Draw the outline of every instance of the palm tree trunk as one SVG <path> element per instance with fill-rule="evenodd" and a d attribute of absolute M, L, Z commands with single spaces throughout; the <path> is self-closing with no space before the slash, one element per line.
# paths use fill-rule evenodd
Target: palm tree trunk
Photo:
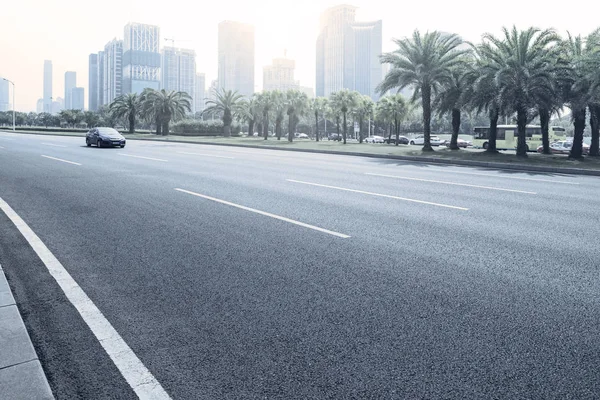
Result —
<path fill-rule="evenodd" d="M 135 115 L 134 113 L 130 113 L 129 116 L 129 132 L 130 134 L 134 133 L 135 127 Z"/>
<path fill-rule="evenodd" d="M 489 113 L 490 126 L 489 135 L 488 148 L 486 149 L 486 153 L 494 153 L 492 154 L 498 153 L 497 148 L 497 126 L 499 117 L 499 113 L 498 109 L 491 109 Z"/>
<path fill-rule="evenodd" d="M 319 139 L 319 130 L 318 121 L 319 123 L 318 116 L 318 111 L 315 111 L 315 118 L 316 136 L 316 140 L 318 143 Z"/>
<path fill-rule="evenodd" d="M 340 132 L 340 120 L 339 116 L 336 116 L 336 131 L 339 138 Z"/>
<path fill-rule="evenodd" d="M 539 108 L 540 125 L 541 125 L 542 138 L 543 154 L 551 154 L 550 150 L 549 135 L 549 126 L 550 114 L 549 110 L 543 108 Z"/>
<path fill-rule="evenodd" d="M 600 156 L 600 104 L 594 104 L 589 106 L 590 112 L 591 138 L 591 145 L 589 155 L 592 156 Z"/>
<path fill-rule="evenodd" d="M 162 124 L 159 116 L 158 118 L 157 116 L 156 121 L 156 133 L 157 135 L 161 135 L 162 133 Z"/>
<path fill-rule="evenodd" d="M 359 143 L 363 143 L 364 131 L 363 126 L 364 124 L 363 115 L 359 116 Z"/>
<path fill-rule="evenodd" d="M 528 110 L 524 107 L 518 107 L 517 112 L 517 130 L 518 136 L 517 149 L 516 153 L 517 157 L 527 157 L 526 131 L 527 118 Z"/>
<path fill-rule="evenodd" d="M 163 123 L 163 136 L 165 136 L 169 135 L 169 127 L 170 117 L 169 119 L 165 119 Z"/>
<path fill-rule="evenodd" d="M 391 144 L 391 138 L 393 131 L 393 125 L 390 121 L 389 127 L 388 142 L 388 144 Z"/>
<path fill-rule="evenodd" d="M 458 143 L 457 145 L 458 136 L 460 128 L 461 120 L 461 114 L 460 109 L 452 109 L 452 126 L 453 130 L 450 145 L 450 149 L 453 150 L 459 150 Z"/>
<path fill-rule="evenodd" d="M 346 112 L 343 112 L 343 143 L 346 144 L 347 132 L 347 121 Z"/>
<path fill-rule="evenodd" d="M 573 116 L 574 129 L 574 133 L 573 144 L 568 158 L 575 159 L 583 159 L 583 136 L 585 128 L 586 120 L 586 108 L 578 110 L 573 110 L 572 114 Z"/>
<path fill-rule="evenodd" d="M 255 121 L 253 120 L 255 119 L 250 119 L 252 120 L 249 120 L 249 124 L 248 135 L 250 138 L 253 134 Z"/>
<path fill-rule="evenodd" d="M 288 141 L 291 142 L 293 141 L 293 121 L 294 115 L 292 114 L 288 114 Z"/>
<path fill-rule="evenodd" d="M 263 118 L 265 122 L 263 128 L 263 134 L 264 140 L 267 140 L 268 138 L 268 129 L 269 125 L 268 116 L 268 111 L 265 111 L 263 114 Z"/>
<path fill-rule="evenodd" d="M 277 137 L 277 140 L 281 140 L 282 130 L 282 118 L 277 117 L 276 120 L 276 124 L 275 129 Z"/>
<path fill-rule="evenodd" d="M 399 125 L 397 116 L 394 117 L 394 121 L 395 139 L 395 145 L 398 146 L 399 144 Z"/>
<path fill-rule="evenodd" d="M 423 114 L 424 136 L 424 145 L 421 151 L 433 151 L 431 144 L 430 138 L 431 134 L 431 87 L 428 85 L 423 85 L 422 90 L 422 104 Z"/>

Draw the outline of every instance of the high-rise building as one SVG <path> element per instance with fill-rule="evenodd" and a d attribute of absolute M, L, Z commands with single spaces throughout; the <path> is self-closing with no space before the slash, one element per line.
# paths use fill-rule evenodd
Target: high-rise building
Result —
<path fill-rule="evenodd" d="M 251 96 L 254 92 L 254 60 L 255 38 L 255 31 L 254 26 L 234 21 L 222 21 L 218 27 L 218 88 L 223 89 L 236 91 L 245 96 Z"/>
<path fill-rule="evenodd" d="M 313 88 L 311 87 L 303 86 L 299 86 L 299 90 L 307 95 L 308 98 L 310 99 L 315 97 L 315 93 Z"/>
<path fill-rule="evenodd" d="M 64 110 L 64 99 L 60 97 L 58 97 L 52 101 L 51 106 L 50 113 L 53 114 L 57 114 L 61 111 Z"/>
<path fill-rule="evenodd" d="M 70 109 L 79 110 L 84 110 L 84 98 L 85 96 L 83 87 L 76 87 L 72 89 L 70 96 L 71 100 L 71 104 Z"/>
<path fill-rule="evenodd" d="M 76 72 L 72 71 L 66 71 L 65 74 L 65 109 L 73 109 L 71 97 L 72 90 L 76 87 Z"/>
<path fill-rule="evenodd" d="M 0 112 L 9 110 L 9 82 L 5 80 L 0 78 Z"/>
<path fill-rule="evenodd" d="M 123 77 L 122 61 L 123 57 L 123 41 L 114 39 L 105 45 L 103 57 L 103 92 L 102 96 L 103 100 L 102 104 L 109 104 L 116 98 L 120 96 L 124 93 L 122 89 Z"/>
<path fill-rule="evenodd" d="M 44 106 L 43 108 L 44 112 L 52 113 L 52 84 L 53 74 L 52 61 L 48 60 L 44 60 L 44 69 L 43 90 L 43 94 Z"/>
<path fill-rule="evenodd" d="M 99 98 L 98 73 L 98 54 L 93 53 L 89 55 L 88 82 L 88 109 L 91 111 L 97 111 L 99 102 L 98 103 Z"/>
<path fill-rule="evenodd" d="M 196 76 L 195 82 L 194 105 L 194 112 L 202 112 L 205 107 L 206 90 L 205 88 L 206 82 L 205 73 L 197 73 Z"/>
<path fill-rule="evenodd" d="M 44 100 L 45 99 L 41 98 L 37 100 L 36 105 L 36 111 L 37 113 L 41 113 L 44 112 Z"/>
<path fill-rule="evenodd" d="M 160 86 L 161 64 L 161 57 L 159 48 L 160 40 L 160 28 L 156 26 L 137 23 L 130 23 L 125 26 L 124 32 L 123 53 L 123 93 L 140 93 L 146 88 L 150 88 L 158 90 Z"/>
<path fill-rule="evenodd" d="M 382 20 L 371 22 L 353 22 L 347 26 L 345 36 L 345 55 L 346 59 L 344 69 L 344 87 L 350 89 L 355 90 L 364 95 L 368 95 L 374 100 L 378 100 L 379 96 L 375 89 L 382 79 L 382 66 L 379 58 L 382 53 Z"/>
<path fill-rule="evenodd" d="M 274 58 L 271 66 L 265 66 L 263 69 L 263 91 L 276 90 L 285 91 L 291 89 L 299 89 L 299 82 L 294 80 L 295 61 L 287 58 Z"/>
<path fill-rule="evenodd" d="M 195 92 L 196 64 L 195 58 L 196 54 L 194 50 L 188 49 L 183 49 L 171 47 L 164 47 L 162 52 L 161 79 L 161 88 L 170 91 L 179 91 L 184 92 L 191 96 L 193 104 Z"/>
<path fill-rule="evenodd" d="M 105 72 L 104 67 L 105 59 L 105 55 L 104 51 L 98 51 L 98 67 L 97 82 L 98 108 L 106 104 L 104 97 L 104 92 Z"/>
<path fill-rule="evenodd" d="M 332 93 L 344 89 L 355 90 L 374 99 L 379 98 L 374 89 L 381 81 L 382 72 L 379 57 L 382 51 L 382 21 L 370 22 L 355 22 L 356 7 L 348 5 L 340 5 L 331 8 L 322 13 L 320 20 L 320 27 L 316 45 L 316 96 L 328 96 Z"/>

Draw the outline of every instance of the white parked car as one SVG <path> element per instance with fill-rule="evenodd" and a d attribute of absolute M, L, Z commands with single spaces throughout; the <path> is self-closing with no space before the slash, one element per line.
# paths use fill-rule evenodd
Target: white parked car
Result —
<path fill-rule="evenodd" d="M 304 133 L 300 133 L 295 137 L 298 139 L 310 139 L 308 135 Z"/>
<path fill-rule="evenodd" d="M 363 140 L 367 143 L 384 143 L 384 137 L 375 135 L 375 136 L 368 137 Z"/>
<path fill-rule="evenodd" d="M 418 135 L 417 137 L 411 138 L 409 144 L 412 145 L 423 145 L 424 143 L 424 135 Z M 432 146 L 439 146 L 443 143 L 442 142 L 438 136 L 432 135 L 430 137 L 430 142 Z"/>

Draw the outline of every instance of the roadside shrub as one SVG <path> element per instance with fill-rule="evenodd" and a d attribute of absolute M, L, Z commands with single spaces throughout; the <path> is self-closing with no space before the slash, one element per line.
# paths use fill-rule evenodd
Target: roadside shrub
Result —
<path fill-rule="evenodd" d="M 206 121 L 189 119 L 176 122 L 172 126 L 172 130 L 173 134 L 184 136 L 219 136 L 223 134 L 223 123 L 219 120 L 214 120 Z M 233 135 L 239 135 L 240 131 L 239 125 L 232 125 L 231 130 Z"/>

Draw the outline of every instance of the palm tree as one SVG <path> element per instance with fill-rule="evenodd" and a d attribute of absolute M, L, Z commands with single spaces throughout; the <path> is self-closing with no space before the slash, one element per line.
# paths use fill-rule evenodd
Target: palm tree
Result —
<path fill-rule="evenodd" d="M 357 101 L 357 106 L 355 109 L 356 116 L 358 117 L 359 123 L 359 143 L 363 142 L 365 130 L 363 128 L 365 118 L 366 119 L 370 119 L 374 112 L 374 107 L 375 105 L 371 97 L 364 95 L 359 95 Z"/>
<path fill-rule="evenodd" d="M 574 37 L 569 34 L 567 39 L 562 42 L 563 52 L 563 65 L 566 67 L 560 70 L 560 79 L 562 84 L 566 102 L 571 110 L 571 116 L 574 126 L 574 131 L 573 144 L 570 152 L 569 157 L 575 159 L 583 159 L 583 138 L 586 122 L 586 114 L 588 105 L 594 102 L 595 98 L 593 91 L 594 85 L 593 77 L 595 70 L 599 68 L 598 57 L 599 51 L 594 40 L 587 41 L 580 36 Z"/>
<path fill-rule="evenodd" d="M 583 65 L 587 70 L 585 75 L 589 75 L 590 87 L 588 103 L 588 107 L 590 115 L 591 143 L 589 154 L 591 156 L 600 156 L 600 71 L 600 28 L 588 36 L 586 40 L 586 54 L 587 62 Z"/>
<path fill-rule="evenodd" d="M 135 133 L 135 126 L 136 118 L 140 112 L 140 97 L 135 93 L 128 93 L 118 97 L 110 104 L 109 109 L 116 119 L 123 118 L 128 121 L 129 129 L 129 133 Z"/>
<path fill-rule="evenodd" d="M 187 113 L 191 112 L 191 108 L 192 98 L 187 93 L 179 91 L 167 91 L 164 89 L 158 91 L 150 89 L 143 92 L 144 105 L 142 108 L 150 114 L 156 117 L 157 123 L 161 125 L 162 135 L 169 135 L 169 127 L 171 120 L 176 120 L 184 118 Z"/>
<path fill-rule="evenodd" d="M 327 110 L 328 104 L 328 100 L 323 97 L 317 97 L 312 100 L 311 106 L 311 110 L 313 111 L 315 119 L 316 137 L 317 143 L 320 139 L 319 130 L 319 115 L 323 116 Z"/>
<path fill-rule="evenodd" d="M 282 124 L 284 120 L 287 111 L 286 98 L 286 94 L 278 90 L 271 91 L 271 96 L 273 103 L 272 108 L 275 114 L 275 132 L 278 140 L 280 140 L 282 135 Z"/>
<path fill-rule="evenodd" d="M 465 107 L 467 102 L 464 95 L 473 80 L 474 71 L 470 66 L 469 59 L 464 59 L 462 63 L 451 69 L 449 79 L 445 81 L 440 90 L 435 97 L 433 103 L 433 108 L 437 110 L 440 116 L 447 114 L 451 114 L 452 124 L 452 133 L 450 145 L 450 150 L 459 150 L 457 142 L 460 129 L 461 119 L 461 109 Z"/>
<path fill-rule="evenodd" d="M 260 107 L 262 112 L 263 124 L 263 134 L 264 140 L 268 140 L 269 122 L 269 114 L 274 104 L 272 93 L 269 91 L 265 91 L 260 93 L 256 96 L 256 100 Z"/>
<path fill-rule="evenodd" d="M 214 90 L 215 99 L 208 100 L 205 104 L 210 105 L 203 112 L 203 114 L 209 114 L 214 112 L 222 116 L 222 119 L 224 127 L 224 137 L 231 137 L 231 124 L 235 116 L 240 110 L 241 103 L 243 96 L 236 91 L 221 89 Z"/>
<path fill-rule="evenodd" d="M 336 108 L 342 114 L 343 118 L 343 143 L 346 144 L 347 134 L 347 113 L 353 111 L 357 107 L 358 103 L 358 99 L 357 92 L 354 92 L 347 89 L 343 89 L 331 95 L 331 101 L 332 107 Z"/>
<path fill-rule="evenodd" d="M 243 118 L 248 124 L 248 136 L 252 137 L 254 133 L 254 127 L 256 123 L 260 118 L 261 111 L 256 96 L 252 96 L 249 100 L 245 100 L 240 103 L 240 109 L 239 116 Z"/>
<path fill-rule="evenodd" d="M 391 143 L 392 127 L 393 115 L 393 111 L 391 103 L 388 97 L 383 97 L 379 99 L 376 105 L 375 110 L 376 119 L 382 123 L 384 127 L 384 135 L 386 130 L 388 131 L 388 144 Z"/>
<path fill-rule="evenodd" d="M 527 157 L 526 126 L 531 117 L 530 111 L 538 105 L 547 102 L 543 99 L 549 97 L 554 84 L 553 73 L 551 68 L 555 45 L 559 42 L 559 38 L 553 30 L 541 31 L 534 27 L 520 32 L 514 27 L 510 32 L 507 28 L 503 28 L 504 38 L 500 39 L 488 34 L 484 34 L 484 40 L 489 42 L 490 57 L 494 59 L 500 66 L 495 76 L 501 97 L 506 103 L 509 108 L 516 112 L 518 137 L 517 156 L 522 157 Z"/>
<path fill-rule="evenodd" d="M 459 50 L 458 47 L 462 44 L 462 40 L 455 34 L 445 34 L 435 31 L 421 35 L 419 31 L 415 29 L 412 38 L 400 39 L 394 39 L 399 48 L 391 53 L 386 53 L 381 56 L 381 62 L 391 64 L 392 68 L 378 87 L 378 91 L 382 94 L 394 88 L 401 90 L 409 86 L 415 87 L 414 97 L 421 96 L 423 113 L 424 137 L 424 151 L 433 151 L 430 141 L 431 125 L 431 97 L 437 92 L 441 85 L 450 79 L 450 71 L 462 62 L 462 56 L 469 50 Z"/>
<path fill-rule="evenodd" d="M 292 143 L 294 135 L 296 125 L 301 115 L 305 114 L 308 108 L 308 98 L 306 94 L 297 90 L 288 90 L 286 93 L 286 101 L 288 120 L 288 141 Z"/>

